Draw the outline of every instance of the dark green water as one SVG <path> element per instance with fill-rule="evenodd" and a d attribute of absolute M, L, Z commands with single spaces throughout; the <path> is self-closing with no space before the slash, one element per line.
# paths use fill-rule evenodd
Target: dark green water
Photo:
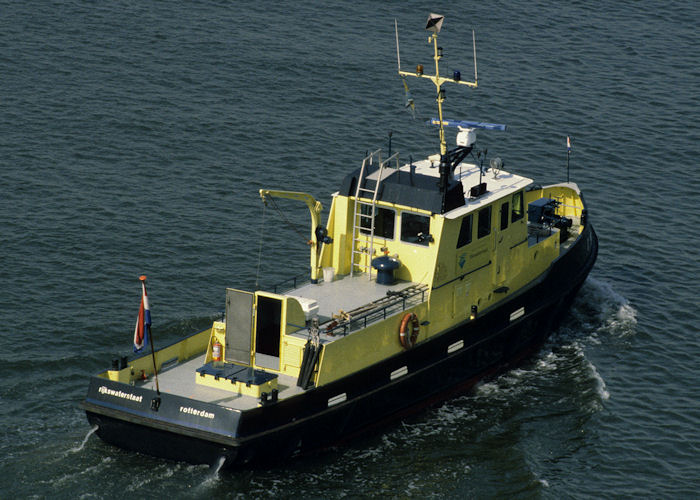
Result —
<path fill-rule="evenodd" d="M 331 498 L 349 496 L 484 498 L 696 497 L 700 487 L 700 391 L 698 187 L 700 55 L 698 3 L 690 2 L 472 2 L 466 3 L 358 2 L 321 8 L 313 1 L 276 5 L 187 2 L 5 2 L 0 2 L 0 364 L 0 498 L 296 497 Z M 479 89 L 447 88 L 447 117 L 507 123 L 507 133 L 480 133 L 478 142 L 505 160 L 507 169 L 544 182 L 565 180 L 565 136 L 573 135 L 572 177 L 584 190 L 601 243 L 598 262 L 563 326 L 528 364 L 479 387 L 477 391 L 336 451 L 275 470 L 230 472 L 157 460 L 112 448 L 94 437 L 79 407 L 90 375 L 105 368 L 114 356 L 128 354 L 139 297 L 138 275 L 147 274 L 157 344 L 207 326 L 223 307 L 225 286 L 253 289 L 256 280 L 262 207 L 256 191 L 262 187 L 309 191 L 327 206 L 345 174 L 360 163 L 365 151 L 387 146 L 387 131 L 393 130 L 393 149 L 418 158 L 435 151 L 437 134 L 403 109 L 403 88 L 396 73 L 393 22 L 398 18 L 403 63 L 430 63 L 423 25 L 430 9 L 447 15 L 441 38 L 448 68 L 471 74 L 471 28 L 477 32 Z M 303 238 L 267 211 L 260 282 L 275 282 L 303 271 L 308 260 Z M 411 88 L 420 119 L 434 115 L 433 90 L 428 82 L 413 81 Z M 292 203 L 284 211 L 306 231 L 308 214 Z"/>

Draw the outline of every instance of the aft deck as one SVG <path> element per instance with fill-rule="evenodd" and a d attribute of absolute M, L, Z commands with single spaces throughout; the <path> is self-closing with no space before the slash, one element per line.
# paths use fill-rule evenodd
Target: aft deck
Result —
<path fill-rule="evenodd" d="M 158 373 L 159 386 L 161 392 L 175 395 L 239 410 L 251 409 L 257 407 L 260 402 L 259 398 L 244 395 L 234 392 L 202 385 L 196 383 L 197 369 L 203 366 L 205 362 L 205 355 L 201 355 L 184 362 L 171 366 Z M 277 388 L 279 392 L 279 398 L 284 399 L 304 391 L 296 385 L 297 379 L 281 374 L 276 374 L 278 382 Z M 147 380 L 136 383 L 136 386 L 156 391 L 155 379 L 151 377 Z"/>
<path fill-rule="evenodd" d="M 366 274 L 338 276 L 333 281 L 308 284 L 287 291 L 285 295 L 317 302 L 321 344 L 329 343 L 384 318 L 389 317 L 426 300 L 428 293 L 427 285 L 406 281 L 398 281 L 392 285 L 377 284 L 374 279 L 370 280 Z M 205 355 L 203 354 L 186 361 L 164 366 L 158 377 L 161 392 L 239 410 L 255 408 L 261 403 L 259 398 L 197 383 L 198 369 L 205 365 Z M 304 391 L 297 384 L 297 379 L 277 372 L 277 386 L 279 399 L 285 399 Z M 156 391 L 155 379 L 150 376 L 147 380 L 136 382 L 136 386 Z M 255 365 L 259 368 L 265 368 L 267 356 L 258 352 Z M 305 339 L 309 336 L 308 326 L 291 335 Z M 269 364 L 279 367 L 279 360 L 275 358 Z"/>

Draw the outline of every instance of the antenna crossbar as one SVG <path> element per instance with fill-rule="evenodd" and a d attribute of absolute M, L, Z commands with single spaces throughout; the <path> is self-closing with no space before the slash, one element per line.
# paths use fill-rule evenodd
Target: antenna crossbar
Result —
<path fill-rule="evenodd" d="M 436 87 L 440 133 L 440 150 L 442 155 L 446 154 L 447 150 L 443 122 L 442 105 L 445 99 L 445 95 L 441 88 L 444 83 L 454 83 L 468 86 L 474 88 L 478 87 L 476 59 L 475 34 L 472 30 L 474 62 L 474 81 L 465 81 L 461 80 L 461 76 L 457 71 L 452 78 L 448 77 L 440 76 L 439 66 L 439 62 L 442 57 L 442 48 L 437 46 L 437 34 L 442 23 L 441 18 L 437 29 L 435 29 L 433 20 L 443 17 L 435 14 L 431 14 L 428 21 L 428 25 L 427 29 L 433 32 L 428 39 L 428 43 L 432 43 L 434 47 L 435 75 L 424 74 L 422 65 L 418 65 L 416 72 L 405 71 L 401 70 L 397 21 L 395 19 L 396 44 L 397 54 L 398 74 L 401 76 L 411 76 L 421 78 L 426 78 L 432 81 Z"/>

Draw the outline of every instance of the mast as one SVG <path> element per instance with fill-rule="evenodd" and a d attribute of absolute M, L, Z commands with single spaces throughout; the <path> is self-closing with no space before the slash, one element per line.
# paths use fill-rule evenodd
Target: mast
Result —
<path fill-rule="evenodd" d="M 395 22 L 397 48 L 398 74 L 401 76 L 411 76 L 430 79 L 435 85 L 437 93 L 436 99 L 438 106 L 440 151 L 441 155 L 445 155 L 447 151 L 444 128 L 444 123 L 442 109 L 442 105 L 445 100 L 445 92 L 442 88 L 443 84 L 448 82 L 466 85 L 470 87 L 477 87 L 475 39 L 473 31 L 474 60 L 475 70 L 474 81 L 462 81 L 460 71 L 454 71 L 452 78 L 444 77 L 440 76 L 439 67 L 439 62 L 443 55 L 443 49 L 437 45 L 438 34 L 444 20 L 444 16 L 434 13 L 430 13 L 425 29 L 432 32 L 428 39 L 428 43 L 432 43 L 434 48 L 435 75 L 425 75 L 423 65 L 417 65 L 415 73 L 401 70 L 400 62 L 397 23 Z"/>

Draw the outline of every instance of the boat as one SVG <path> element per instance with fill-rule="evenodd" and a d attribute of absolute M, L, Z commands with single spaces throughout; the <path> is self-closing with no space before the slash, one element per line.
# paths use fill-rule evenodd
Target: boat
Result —
<path fill-rule="evenodd" d="M 476 133 L 505 130 L 505 125 L 446 119 L 442 113 L 445 83 L 477 87 L 476 56 L 473 81 L 464 81 L 458 72 L 442 77 L 439 66 L 443 49 L 436 44 L 444 17 L 431 13 L 427 25 L 436 71 L 429 75 L 420 64 L 415 72 L 402 70 L 397 36 L 398 76 L 432 80 L 437 89 L 438 117 L 430 121 L 439 129 L 440 152 L 418 161 L 401 162 L 398 152 L 383 155 L 380 149 L 367 154 L 339 184 L 324 224 L 321 220 L 323 205 L 308 193 L 266 189 L 259 191 L 265 203 L 283 197 L 307 204 L 311 216 L 309 270 L 305 280 L 289 280 L 286 286 L 252 290 L 227 288 L 225 314 L 208 328 L 164 347 L 145 349 L 138 356 L 115 358 L 107 369 L 91 377 L 83 408 L 98 437 L 115 446 L 158 457 L 227 468 L 274 463 L 350 442 L 358 436 L 469 391 L 478 382 L 508 370 L 535 353 L 560 322 L 596 261 L 598 242 L 580 188 L 570 181 L 545 186 L 506 170 L 499 158 L 490 159 L 476 145 Z M 448 149 L 446 136 L 451 127 L 457 127 L 455 146 Z M 142 309 L 147 296 L 143 280 Z"/>

